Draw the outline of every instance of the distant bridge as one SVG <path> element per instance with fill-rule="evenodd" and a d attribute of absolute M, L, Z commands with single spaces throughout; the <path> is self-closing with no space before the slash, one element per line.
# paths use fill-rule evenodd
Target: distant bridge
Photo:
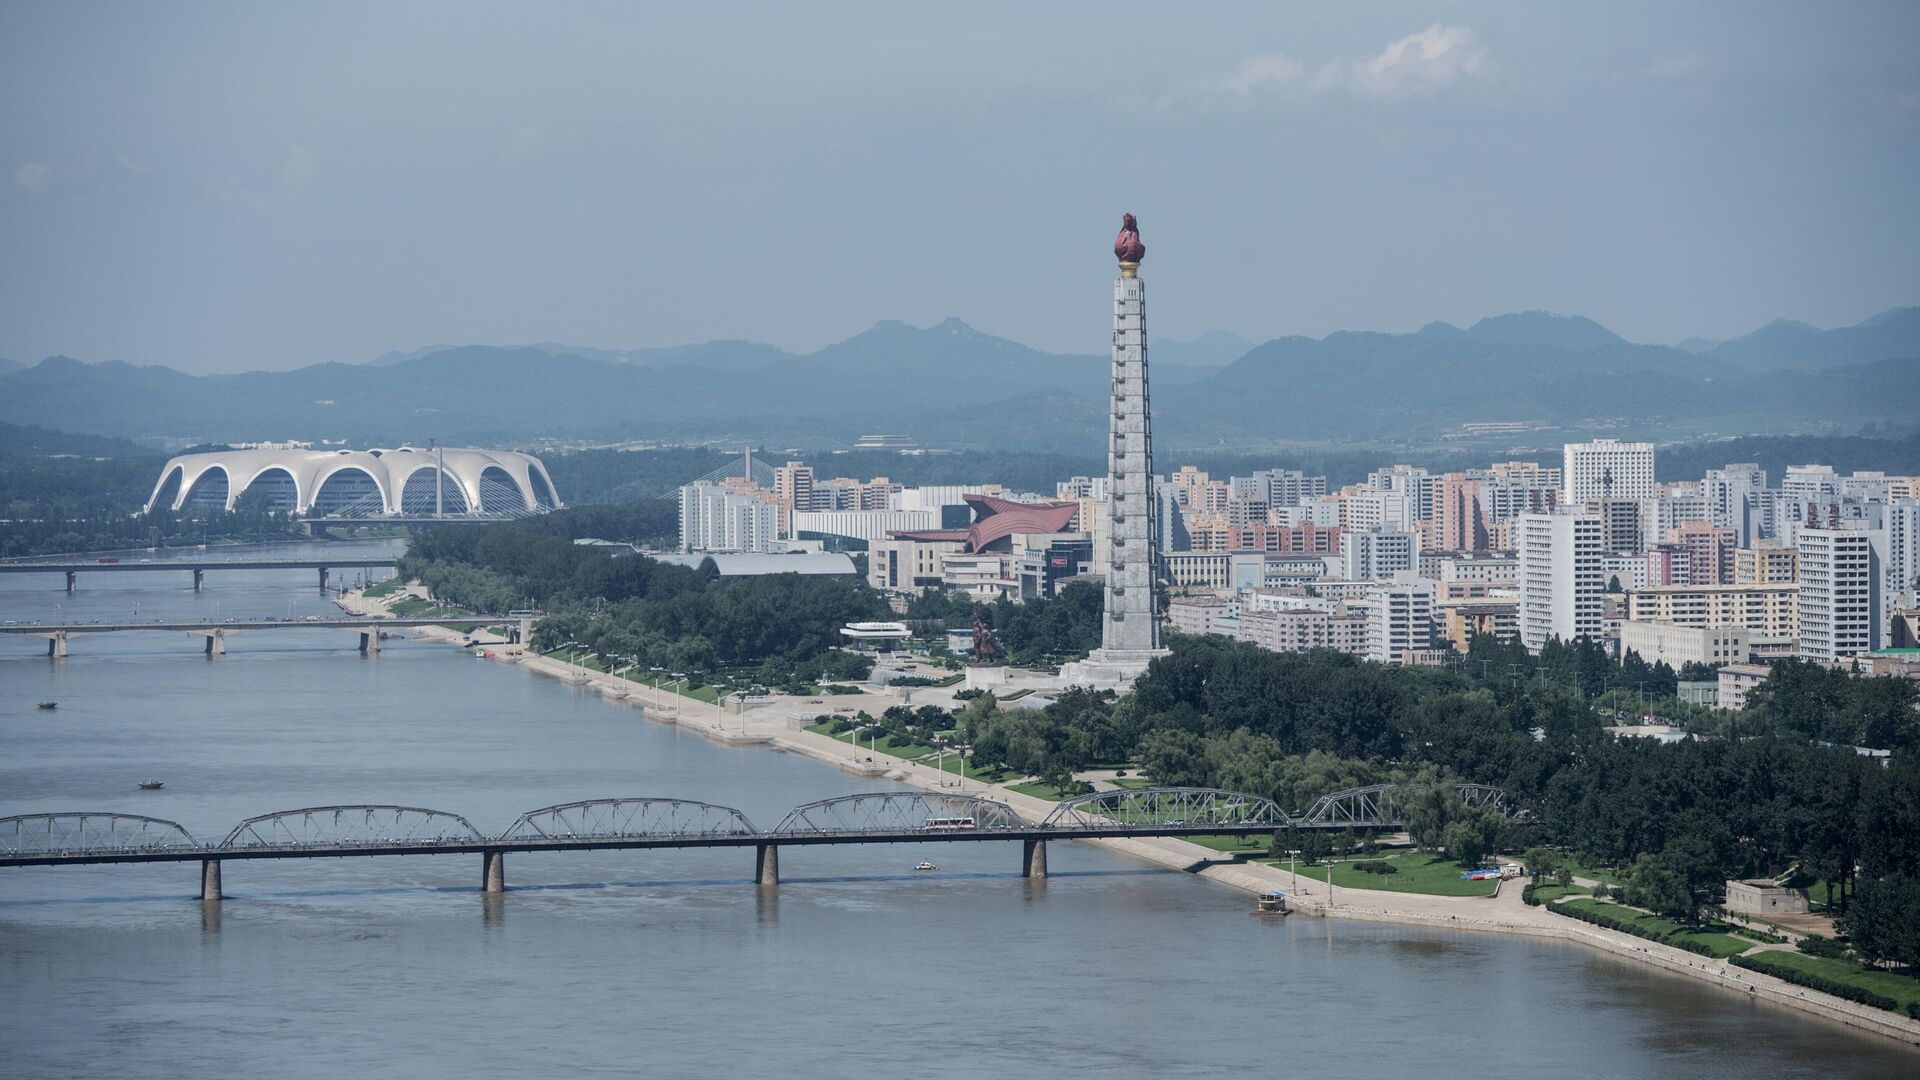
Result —
<path fill-rule="evenodd" d="M 1292 828 L 1400 828 L 1385 787 L 1351 789 L 1324 797 L 1307 816 L 1294 817 L 1263 797 L 1214 789 L 1163 787 L 1098 792 L 1060 802 L 1042 822 L 1028 822 L 1004 802 L 974 795 L 909 791 L 845 795 L 796 806 L 771 829 L 759 829 L 738 809 L 693 800 L 649 797 L 584 800 L 527 811 L 496 836 L 483 833 L 461 814 L 399 805 L 322 806 L 263 814 L 238 823 L 219 842 L 203 842 L 173 821 L 116 812 L 60 812 L 0 817 L 0 867 L 199 861 L 202 869 L 202 900 L 222 899 L 221 864 L 236 860 L 462 854 L 482 854 L 482 890 L 505 890 L 504 856 L 510 852 L 715 847 L 754 848 L 756 884 L 778 885 L 780 847 L 844 844 L 1021 841 L 1023 877 L 1045 877 L 1048 840 L 1264 834 Z M 1456 793 L 1496 812 L 1505 812 L 1504 792 L 1484 785 L 1454 785 Z"/>
<path fill-rule="evenodd" d="M 191 571 L 194 591 L 204 591 L 204 574 L 210 570 L 317 570 L 320 590 L 328 589 L 330 569 L 395 569 L 399 561 L 394 557 L 343 557 L 332 559 L 256 559 L 128 561 L 49 561 L 0 563 L 0 574 L 47 573 L 64 573 L 67 593 L 77 591 L 77 576 L 83 572 L 172 572 Z"/>
<path fill-rule="evenodd" d="M 500 615 L 466 615 L 451 613 L 430 617 L 361 616 L 286 618 L 238 618 L 219 620 L 178 620 L 8 624 L 0 627 L 0 634 L 47 637 L 49 658 L 68 657 L 70 639 L 101 633 L 136 631 L 174 631 L 203 635 L 206 655 L 224 655 L 227 636 L 234 633 L 280 629 L 343 629 L 360 631 L 359 650 L 376 654 L 380 647 L 380 630 L 457 624 L 506 625 L 512 627 L 510 640 L 525 640 L 530 633 L 531 619 Z"/>

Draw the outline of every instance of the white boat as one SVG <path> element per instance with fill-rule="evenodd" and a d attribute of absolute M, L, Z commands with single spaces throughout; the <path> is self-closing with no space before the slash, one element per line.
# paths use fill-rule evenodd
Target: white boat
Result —
<path fill-rule="evenodd" d="M 937 865 L 929 861 L 923 860 L 913 868 L 917 871 L 932 871 L 940 869 Z"/>

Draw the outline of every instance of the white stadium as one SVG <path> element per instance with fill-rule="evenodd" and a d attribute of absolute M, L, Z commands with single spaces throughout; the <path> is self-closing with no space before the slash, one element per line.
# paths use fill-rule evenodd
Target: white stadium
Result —
<path fill-rule="evenodd" d="M 168 462 L 146 507 L 232 509 L 240 496 L 256 492 L 266 496 L 265 509 L 317 517 L 427 517 L 444 515 L 508 517 L 541 512 L 562 506 L 542 462 L 531 454 L 500 450 L 404 447 L 366 450 L 261 449 L 215 451 L 177 456 Z"/>

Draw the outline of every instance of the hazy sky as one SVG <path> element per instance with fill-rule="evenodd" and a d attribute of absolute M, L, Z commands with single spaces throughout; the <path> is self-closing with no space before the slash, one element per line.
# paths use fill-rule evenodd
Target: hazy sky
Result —
<path fill-rule="evenodd" d="M 1156 337 L 1225 329 L 1256 339 L 1347 328 L 1402 329 L 1532 307 L 1591 315 L 1635 341 L 1737 335 L 1777 316 L 1841 325 L 1920 298 L 1920 4 L 1123 4 L 448 5 L 3 3 L 0 10 L 0 356 L 32 361 L 51 353 L 216 370 L 287 367 L 439 343 L 563 342 L 621 348 L 737 336 L 807 351 L 889 317 L 925 325 L 949 316 L 1047 349 L 1099 353 L 1106 347 L 1112 238 L 1123 210 L 1141 218 Z"/>

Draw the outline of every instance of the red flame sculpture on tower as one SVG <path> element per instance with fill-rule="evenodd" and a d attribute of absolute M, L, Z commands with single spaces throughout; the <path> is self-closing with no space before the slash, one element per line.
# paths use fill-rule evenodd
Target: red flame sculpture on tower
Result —
<path fill-rule="evenodd" d="M 1114 252 L 1120 262 L 1138 264 L 1144 257 L 1146 249 L 1140 238 L 1137 221 L 1132 213 L 1125 213 L 1123 217 L 1123 225 L 1115 241 Z"/>

